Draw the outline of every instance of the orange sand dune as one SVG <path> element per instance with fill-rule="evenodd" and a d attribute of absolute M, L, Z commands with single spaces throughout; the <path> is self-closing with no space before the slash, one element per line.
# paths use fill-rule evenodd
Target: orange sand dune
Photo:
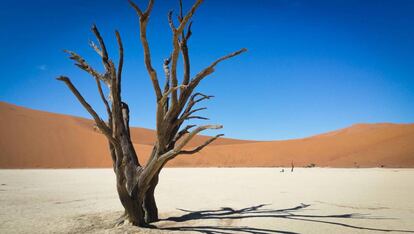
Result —
<path fill-rule="evenodd" d="M 294 140 L 261 142 L 255 141 L 247 141 L 224 138 L 218 140 L 199 153 L 191 156 L 183 155 L 170 162 L 167 166 L 182 167 L 239 167 L 262 166 L 290 166 L 292 160 L 296 166 L 305 166 L 313 163 L 318 166 L 341 167 L 377 167 L 383 165 L 387 167 L 414 167 L 414 124 L 358 124 L 341 130 L 306 138 Z M 111 162 L 107 147 L 105 138 L 93 129 L 93 121 L 76 117 L 33 110 L 6 103 L 0 101 L 0 168 L 63 168 L 86 167 L 111 167 Z M 141 128 L 132 128 L 132 139 L 142 162 L 146 161 L 155 138 L 153 130 Z M 190 147 L 204 141 L 207 137 L 200 136 L 190 142 Z"/>

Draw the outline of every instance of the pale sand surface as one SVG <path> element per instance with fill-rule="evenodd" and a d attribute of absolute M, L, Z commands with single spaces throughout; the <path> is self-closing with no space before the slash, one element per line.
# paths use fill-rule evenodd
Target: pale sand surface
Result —
<path fill-rule="evenodd" d="M 344 169 L 298 168 L 292 173 L 288 170 L 283 173 L 277 168 L 167 168 L 161 174 L 161 178 L 156 193 L 161 218 L 180 217 L 174 221 L 161 221 L 154 224 L 166 232 L 174 230 L 208 233 L 240 233 L 244 231 L 252 233 L 379 233 L 389 230 L 414 231 L 414 169 Z M 127 225 L 113 228 L 114 221 L 123 211 L 117 197 L 113 172 L 109 169 L 59 169 L 57 170 L 0 170 L 0 233 L 132 233 L 140 231 L 158 234 L 159 230 L 141 229 Z M 194 211 L 210 210 L 210 212 L 200 212 L 182 216 L 189 213 L 176 208 Z M 268 205 L 259 208 L 245 209 L 267 203 Z"/>

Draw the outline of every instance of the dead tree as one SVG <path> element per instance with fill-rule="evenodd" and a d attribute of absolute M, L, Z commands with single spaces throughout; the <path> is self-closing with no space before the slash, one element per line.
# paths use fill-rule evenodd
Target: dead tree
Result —
<path fill-rule="evenodd" d="M 188 12 L 184 14 L 181 0 L 177 26 L 174 22 L 172 10 L 168 14 L 168 20 L 171 28 L 173 49 L 170 56 L 162 63 L 165 77 L 164 87 L 161 89 L 157 71 L 153 67 L 149 44 L 147 40 L 147 27 L 154 4 L 154 0 L 149 0 L 147 7 L 143 10 L 131 0 L 129 3 L 135 11 L 139 20 L 140 39 L 143 49 L 145 66 L 152 83 L 156 99 L 156 141 L 148 161 L 145 165 L 141 165 L 130 138 L 129 119 L 129 109 L 127 103 L 121 98 L 121 85 L 124 49 L 119 31 L 114 31 L 118 45 L 119 59 L 117 65 L 110 58 L 103 39 L 96 26 L 92 26 L 92 31 L 96 37 L 98 43 L 90 42 L 90 46 L 96 51 L 102 61 L 104 72 L 100 72 L 93 68 L 83 57 L 72 51 L 66 51 L 78 67 L 88 73 L 94 78 L 100 97 L 106 108 L 108 120 L 104 121 L 84 98 L 68 77 L 62 76 L 56 79 L 64 82 L 78 100 L 94 119 L 101 133 L 107 138 L 114 171 L 116 176 L 118 194 L 125 211 L 122 218 L 138 226 L 145 226 L 152 222 L 158 220 L 158 212 L 154 196 L 154 190 L 157 185 L 160 172 L 167 162 L 182 154 L 194 154 L 223 135 L 219 133 L 194 149 L 183 148 L 194 136 L 207 129 L 221 129 L 222 125 L 184 125 L 188 119 L 208 119 L 195 113 L 207 108 L 196 108 L 196 104 L 212 97 L 195 91 L 200 82 L 214 72 L 216 66 L 223 61 L 243 53 L 247 49 L 242 49 L 219 58 L 197 74 L 191 77 L 190 68 L 190 60 L 187 42 L 192 35 L 191 28 L 193 15 L 203 1 L 197 0 Z M 183 62 L 183 77 L 179 79 L 177 75 L 177 67 L 180 56 Z M 107 85 L 109 92 L 109 98 L 103 93 L 102 84 Z"/>

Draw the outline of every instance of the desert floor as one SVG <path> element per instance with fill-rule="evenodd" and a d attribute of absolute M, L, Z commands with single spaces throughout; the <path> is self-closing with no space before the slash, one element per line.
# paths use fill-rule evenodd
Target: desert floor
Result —
<path fill-rule="evenodd" d="M 159 229 L 140 229 L 127 224 L 114 228 L 115 221 L 122 213 L 122 208 L 116 194 L 114 173 L 109 169 L 69 169 L 47 170 L 0 170 L 0 233 L 132 233 L 141 231 L 151 233 L 178 231 L 210 233 L 376 233 L 392 231 L 399 232 L 414 232 L 414 169 L 340 169 L 298 168 L 292 173 L 288 170 L 282 173 L 280 168 L 167 168 L 162 173 L 156 193 L 160 215 L 163 220 L 154 224 Z"/>

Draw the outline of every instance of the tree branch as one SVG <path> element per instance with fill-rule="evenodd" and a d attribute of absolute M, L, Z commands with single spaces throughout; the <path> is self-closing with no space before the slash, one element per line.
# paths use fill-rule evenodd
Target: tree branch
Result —
<path fill-rule="evenodd" d="M 205 95 L 201 93 L 196 93 L 196 97 L 197 95 L 197 94 L 203 97 L 200 98 L 195 100 L 193 100 L 193 103 L 195 104 L 202 101 L 202 100 L 209 99 L 215 97 L 212 95 Z"/>
<path fill-rule="evenodd" d="M 167 100 L 169 95 L 175 91 L 180 88 L 184 88 L 187 86 L 183 85 L 179 85 L 181 86 L 171 87 L 166 91 L 168 92 L 164 92 L 163 96 L 162 97 L 159 101 L 158 103 L 162 105 L 164 105 Z"/>
<path fill-rule="evenodd" d="M 205 117 L 199 116 L 189 116 L 185 118 L 185 120 L 192 119 L 209 120 L 210 119 Z"/>
<path fill-rule="evenodd" d="M 103 93 L 102 87 L 101 85 L 101 81 L 97 78 L 95 76 L 95 79 L 98 89 L 101 99 L 104 103 L 108 116 L 109 122 L 109 126 L 111 129 L 112 119 L 112 112 L 108 102 Z"/>
<path fill-rule="evenodd" d="M 74 52 L 66 50 L 63 51 L 67 53 L 71 56 L 69 58 L 75 61 L 75 65 L 77 66 L 91 75 L 95 79 L 97 86 L 101 99 L 105 105 L 108 116 L 108 117 L 111 121 L 111 109 L 109 106 L 109 104 L 104 95 L 100 81 L 104 80 L 102 76 L 87 63 L 81 56 Z"/>
<path fill-rule="evenodd" d="M 180 49 L 182 54 L 183 60 L 184 72 L 183 76 L 183 80 L 182 84 L 188 85 L 190 78 L 190 62 L 188 49 L 187 42 L 188 38 L 191 33 L 190 29 L 187 34 L 187 37 L 183 37 L 180 44 Z M 191 22 L 189 27 L 190 28 L 191 26 Z"/>
<path fill-rule="evenodd" d="M 75 65 L 86 72 L 90 74 L 90 75 L 99 79 L 103 79 L 103 77 L 94 69 L 89 65 L 83 57 L 76 53 L 72 51 L 66 50 L 63 51 L 68 54 L 69 54 L 69 58 L 74 61 L 75 61 Z"/>
<path fill-rule="evenodd" d="M 99 128 L 107 137 L 112 143 L 116 144 L 116 141 L 112 136 L 111 130 L 106 124 L 99 116 L 90 105 L 83 97 L 72 83 L 69 78 L 64 76 L 61 76 L 56 79 L 62 81 L 63 81 L 72 92 L 77 98 L 82 105 L 89 113 L 94 119 L 96 123 Z"/>
<path fill-rule="evenodd" d="M 103 54 L 99 47 L 91 40 L 90 39 L 89 44 L 93 49 L 94 49 L 97 54 L 101 57 L 103 56 Z"/>
<path fill-rule="evenodd" d="M 143 12 L 142 11 L 138 6 L 138 5 L 135 4 L 132 0 L 128 0 L 129 4 L 133 7 L 139 17 L 142 17 L 143 16 Z"/>
<path fill-rule="evenodd" d="M 198 108 L 190 111 L 188 112 L 183 112 L 183 113 L 177 121 L 177 125 L 178 125 L 185 121 L 185 120 L 194 119 L 208 120 L 210 119 L 205 117 L 199 116 L 192 116 L 192 114 L 198 111 L 204 110 L 208 108 L 205 107 L 201 107 L 203 108 Z"/>
<path fill-rule="evenodd" d="M 176 145 L 172 151 L 174 152 L 167 155 L 170 155 L 168 156 L 161 156 L 161 158 L 166 157 L 172 157 L 176 155 L 180 152 L 185 145 L 195 136 L 200 132 L 205 130 L 208 129 L 221 129 L 222 127 L 222 125 L 203 125 L 205 126 L 200 126 L 198 127 L 187 135 L 186 135 L 184 139 Z M 173 156 L 171 156 L 172 154 Z"/>
<path fill-rule="evenodd" d="M 187 125 L 187 126 L 177 133 L 173 140 L 174 143 L 178 141 L 181 137 L 188 133 L 189 133 L 188 130 L 196 126 L 197 125 Z"/>
<path fill-rule="evenodd" d="M 170 83 L 170 69 L 169 65 L 171 61 L 171 56 L 166 59 L 165 58 L 163 64 L 163 68 L 165 75 L 165 79 L 166 79 L 164 88 L 164 92 L 165 92 L 169 89 Z"/>
<path fill-rule="evenodd" d="M 189 83 L 190 77 L 190 61 L 188 53 L 188 49 L 187 42 L 190 37 L 192 33 L 191 31 L 192 21 L 190 21 L 187 27 L 187 33 L 184 32 L 184 29 L 181 35 L 181 40 L 179 44 L 183 59 L 184 72 L 183 76 L 183 80 L 182 84 L 186 85 Z M 181 23 L 184 17 L 183 14 L 183 7 L 182 0 L 179 1 L 180 9 L 178 18 L 180 23 Z"/>
<path fill-rule="evenodd" d="M 140 35 L 141 43 L 143 47 L 144 51 L 144 59 L 147 70 L 152 82 L 153 86 L 156 96 L 157 100 L 161 99 L 162 97 L 162 93 L 159 84 L 156 72 L 152 66 L 150 48 L 148 42 L 146 33 L 146 29 L 150 13 L 151 13 L 154 1 L 150 0 L 147 8 L 145 12 L 143 13 L 137 5 L 130 0 L 129 1 L 130 5 L 134 8 L 137 13 L 139 17 L 140 31 Z"/>
<path fill-rule="evenodd" d="M 91 29 L 95 35 L 98 41 L 100 46 L 100 51 L 96 45 L 92 47 L 96 50 L 98 54 L 102 54 L 102 62 L 105 68 L 105 73 L 102 79 L 107 83 L 109 90 L 109 99 L 111 100 L 112 104 L 111 112 L 112 114 L 110 119 L 111 121 L 113 133 L 116 135 L 120 134 L 123 124 L 124 126 L 121 110 L 121 104 L 122 102 L 120 94 L 121 92 L 121 81 L 123 62 L 123 47 L 121 38 L 119 33 L 117 30 L 115 33 L 118 44 L 119 56 L 118 71 L 116 68 L 114 63 L 109 59 L 107 50 L 103 39 L 96 25 L 93 25 Z"/>
<path fill-rule="evenodd" d="M 113 128 L 115 135 L 119 135 L 124 127 L 126 131 L 129 136 L 129 111 L 127 104 L 122 102 L 121 93 L 121 89 L 122 73 L 124 57 L 124 52 L 122 40 L 119 32 L 116 29 L 115 34 L 118 46 L 119 59 L 118 62 L 118 69 L 115 68 L 115 66 L 111 60 L 109 60 L 109 67 L 107 67 L 107 73 L 109 76 L 111 81 L 111 85 L 109 86 L 112 99 L 112 108 L 114 123 Z M 127 118 L 125 114 L 128 114 Z"/>
<path fill-rule="evenodd" d="M 102 61 L 104 65 L 107 70 L 110 70 L 110 65 L 108 59 L 108 52 L 107 52 L 105 44 L 103 39 L 96 25 L 93 25 L 91 29 L 92 31 L 95 35 L 100 45 L 101 49 L 101 51 L 100 51 L 102 55 Z"/>
<path fill-rule="evenodd" d="M 172 19 L 173 12 L 171 9 L 168 13 L 167 18 L 168 16 L 168 22 L 171 29 L 174 33 L 175 33 L 177 29 L 176 28 L 174 24 L 173 17 Z"/>
<path fill-rule="evenodd" d="M 192 79 L 190 83 L 191 88 L 194 89 L 198 84 L 201 80 L 210 74 L 214 72 L 214 69 L 217 64 L 225 60 L 229 59 L 238 55 L 242 53 L 247 51 L 246 47 L 242 49 L 237 51 L 229 54 L 220 58 L 215 61 L 209 66 L 196 75 L 195 78 Z"/>
<path fill-rule="evenodd" d="M 197 147 L 191 150 L 182 150 L 178 153 L 181 154 L 193 154 L 198 152 L 204 148 L 206 146 L 210 144 L 217 139 L 222 136 L 224 136 L 224 134 L 220 134 L 216 135 L 216 136 L 209 139 L 201 145 L 200 145 Z"/>
<path fill-rule="evenodd" d="M 189 115 L 195 112 L 194 110 L 192 113 L 192 109 L 195 104 L 205 99 L 209 99 L 215 96 L 211 96 L 205 95 L 201 93 L 194 93 L 190 98 L 189 103 L 188 101 L 187 106 L 184 111 L 182 115 L 183 116 L 188 114 Z M 198 96 L 202 96 L 202 97 L 198 99 L 194 99 Z"/>
<path fill-rule="evenodd" d="M 148 4 L 147 8 L 144 13 L 132 0 L 128 0 L 129 3 L 134 9 L 138 15 L 140 17 L 144 17 L 144 18 L 149 16 L 149 15 L 152 10 L 154 2 L 154 0 L 150 0 Z"/>
<path fill-rule="evenodd" d="M 183 17 L 183 7 L 182 0 L 179 0 L 179 14 L 178 18 L 180 22 L 182 21 Z"/>
<path fill-rule="evenodd" d="M 178 85 L 177 74 L 177 66 L 179 51 L 180 51 L 179 36 L 183 33 L 184 29 L 188 22 L 191 18 L 196 10 L 203 1 L 204 0 L 197 0 L 194 4 L 190 10 L 182 19 L 177 29 L 173 28 L 173 48 L 171 66 L 171 85 L 174 87 Z M 177 104 L 178 102 L 177 96 L 177 92 L 176 91 L 172 93 L 172 104 L 173 106 Z"/>
<path fill-rule="evenodd" d="M 116 30 L 115 32 L 117 40 L 119 52 L 119 59 L 117 73 L 117 84 L 119 93 L 121 93 L 121 88 L 120 83 L 121 85 L 121 79 L 123 64 L 124 55 L 123 44 L 121 38 L 121 37 L 118 31 Z"/>
<path fill-rule="evenodd" d="M 184 37 L 186 41 L 188 41 L 192 34 L 192 33 L 191 29 L 192 25 L 193 22 L 191 21 L 188 26 L 187 28 L 187 32 L 185 36 Z"/>
<path fill-rule="evenodd" d="M 203 1 L 204 0 L 197 0 L 194 4 L 190 10 L 183 18 L 181 22 L 179 27 L 177 29 L 178 32 L 181 33 L 188 22 L 192 17 L 196 10 L 200 5 Z"/>
<path fill-rule="evenodd" d="M 165 59 L 164 60 L 163 64 L 163 68 L 165 75 L 165 81 L 163 93 L 166 93 L 170 88 L 170 71 L 169 66 L 171 59 L 171 55 L 169 58 Z M 164 108 L 164 112 L 165 114 L 168 110 L 169 106 L 168 103 L 169 105 L 168 97 L 163 107 Z"/>
<path fill-rule="evenodd" d="M 198 111 L 205 110 L 208 108 L 206 107 L 201 107 L 203 108 L 198 108 L 190 111 L 189 114 L 190 115 Z"/>
<path fill-rule="evenodd" d="M 188 87 L 187 89 L 183 90 L 180 96 L 180 106 L 182 106 L 182 109 L 186 104 L 188 99 L 191 94 L 200 82 L 203 79 L 208 75 L 214 72 L 214 69 L 217 64 L 225 60 L 236 56 L 242 53 L 247 51 L 248 50 L 244 48 L 242 49 L 222 57 L 213 62 L 212 64 L 200 72 L 189 82 Z"/>

